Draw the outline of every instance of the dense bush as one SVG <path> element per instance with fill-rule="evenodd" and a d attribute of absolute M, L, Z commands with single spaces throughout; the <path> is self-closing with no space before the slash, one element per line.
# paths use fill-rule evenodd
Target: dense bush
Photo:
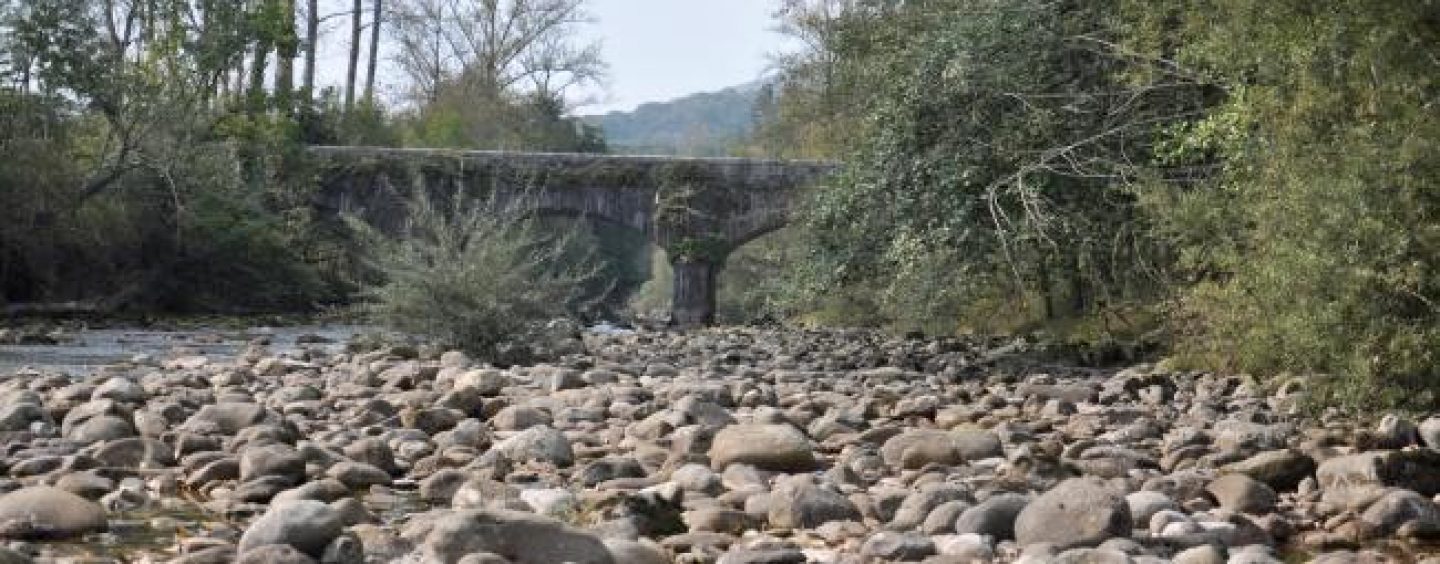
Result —
<path fill-rule="evenodd" d="M 1175 60 L 1226 87 L 1226 101 L 1205 117 L 1177 130 L 1166 158 L 1189 165 L 1216 163 L 1221 171 L 1201 186 L 1163 192 L 1153 213 L 1164 220 L 1186 258 L 1185 266 L 1199 283 L 1184 291 L 1182 351 L 1198 365 L 1267 373 L 1318 373 L 1321 400 L 1367 406 L 1393 404 L 1434 405 L 1440 377 L 1440 285 L 1440 190 L 1440 78 L 1432 47 L 1440 42 L 1440 2 L 1346 2 L 1319 9 L 1311 2 L 1215 0 L 1169 3 L 1169 23 L 1158 23 L 1150 37 L 1168 37 Z"/>
<path fill-rule="evenodd" d="M 385 236 L 356 221 L 352 223 L 365 239 L 381 281 L 365 290 L 366 309 L 380 321 L 399 330 L 428 336 L 465 350 L 482 360 L 507 364 L 529 360 L 538 349 L 544 348 L 545 324 L 559 317 L 570 316 L 590 305 L 582 300 L 585 285 L 595 276 L 595 268 L 573 256 L 572 235 L 541 228 L 540 219 L 526 212 L 523 202 L 501 203 L 489 200 L 463 200 L 449 204 L 437 204 L 422 196 L 411 200 L 408 229 L 401 237 Z"/>

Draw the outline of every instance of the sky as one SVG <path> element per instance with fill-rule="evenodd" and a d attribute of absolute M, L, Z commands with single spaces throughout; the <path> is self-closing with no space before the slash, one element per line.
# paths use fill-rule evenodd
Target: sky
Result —
<path fill-rule="evenodd" d="M 590 12 L 596 21 L 584 30 L 602 43 L 603 56 L 610 66 L 606 85 L 586 89 L 577 97 L 585 102 L 574 113 L 591 114 L 630 110 L 643 103 L 665 101 L 694 93 L 714 91 L 760 79 L 771 68 L 773 56 L 793 46 L 783 35 L 775 31 L 774 13 L 779 0 L 588 0 Z M 338 85 L 344 81 L 349 19 L 337 18 L 327 21 L 317 80 L 323 85 Z M 400 86 L 394 72 L 381 71 L 379 85 L 384 95 L 397 96 Z M 321 13 L 345 11 L 349 1 L 324 0 Z M 388 55 L 382 47 L 382 59 Z"/>
<path fill-rule="evenodd" d="M 663 101 L 698 92 L 712 91 L 756 80 L 771 66 L 772 56 L 786 48 L 787 40 L 774 30 L 773 13 L 777 7 L 777 0 L 591 0 L 591 12 L 599 19 L 593 30 L 603 43 L 604 54 L 611 65 L 608 92 L 599 93 L 599 104 L 584 108 L 585 113 L 619 110 L 627 111 L 644 102 Z"/>

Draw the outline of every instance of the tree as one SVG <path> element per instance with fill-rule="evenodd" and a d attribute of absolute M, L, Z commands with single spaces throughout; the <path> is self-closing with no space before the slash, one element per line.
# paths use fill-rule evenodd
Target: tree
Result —
<path fill-rule="evenodd" d="M 364 97 L 368 104 L 374 102 L 376 76 L 379 57 L 380 41 L 384 9 L 383 0 L 373 0 L 372 9 L 372 20 L 370 32 L 370 41 L 368 57 L 367 74 Z"/>
<path fill-rule="evenodd" d="M 454 85 L 484 99 L 497 99 L 516 92 L 540 92 L 547 97 L 562 99 L 569 87 L 601 80 L 605 69 L 597 43 L 577 43 L 574 39 L 577 28 L 591 20 L 584 10 L 584 0 L 492 0 L 477 2 L 462 0 L 409 0 L 399 7 L 394 34 L 397 38 L 400 67 L 415 88 L 416 99 L 436 99 L 441 84 L 453 78 Z"/>
<path fill-rule="evenodd" d="M 863 295 L 891 324 L 948 332 L 985 315 L 984 306 L 1011 311 L 1009 318 L 1042 319 L 1084 315 L 1159 293 L 1164 283 L 1154 275 L 1169 259 L 1148 237 L 1149 225 L 1128 185 L 1140 175 L 1158 130 L 1201 108 L 1203 88 L 1192 83 L 1130 84 L 1122 79 L 1131 62 L 1112 51 L 1114 3 L 1027 1 L 998 4 L 969 0 L 920 3 L 860 2 L 791 3 L 793 26 L 826 52 L 804 54 L 791 61 L 786 96 L 798 96 L 800 115 L 827 115 L 819 132 L 802 121 L 785 134 L 793 146 L 813 142 L 845 156 L 848 171 L 802 207 L 809 260 L 799 262 L 794 288 L 801 302 L 827 299 L 847 290 Z"/>
<path fill-rule="evenodd" d="M 319 0 L 307 0 L 307 8 L 305 12 L 306 22 L 304 48 L 304 60 L 302 84 L 302 97 L 307 104 L 314 102 L 314 94 L 317 54 L 320 38 L 319 26 L 320 22 L 319 7 Z"/>
<path fill-rule="evenodd" d="M 351 30 L 348 61 L 344 95 L 344 108 L 347 115 L 354 111 L 360 50 L 360 45 L 363 27 L 363 5 L 362 0 L 354 0 L 351 12 Z"/>
<path fill-rule="evenodd" d="M 300 43 L 295 27 L 296 0 L 278 0 L 274 23 L 280 27 L 276 43 L 277 61 L 274 92 L 278 107 L 288 115 L 294 110 L 294 63 L 299 51 Z"/>

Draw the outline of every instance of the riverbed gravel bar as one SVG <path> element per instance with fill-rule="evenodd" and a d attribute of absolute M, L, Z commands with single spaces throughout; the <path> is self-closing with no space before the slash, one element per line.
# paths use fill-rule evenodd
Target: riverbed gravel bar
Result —
<path fill-rule="evenodd" d="M 350 563 L 697 564 L 1058 562 L 1095 563 L 1439 562 L 1440 510 L 1440 419 L 1377 413 L 1358 418 L 1306 410 L 1304 380 L 1266 387 L 1241 376 L 1186 372 L 1148 364 L 1106 370 L 1040 362 L 1014 340 L 900 339 L 862 331 L 715 329 L 686 333 L 587 334 L 552 364 L 501 369 L 478 364 L 459 352 L 400 345 L 361 350 L 277 353 L 265 338 L 230 356 L 156 355 L 100 367 L 84 378 L 26 368 L 0 380 L 0 562 Z"/>

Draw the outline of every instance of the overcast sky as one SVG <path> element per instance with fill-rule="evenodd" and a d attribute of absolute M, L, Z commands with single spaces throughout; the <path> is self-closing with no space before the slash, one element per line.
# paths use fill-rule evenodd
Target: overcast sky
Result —
<path fill-rule="evenodd" d="M 588 90 L 585 97 L 593 102 L 576 110 L 580 114 L 592 114 L 615 110 L 629 110 L 644 102 L 663 101 L 698 92 L 713 91 L 761 78 L 771 66 L 772 56 L 788 47 L 788 41 L 774 29 L 773 15 L 779 0 L 589 0 L 589 10 L 597 21 L 586 31 L 602 42 L 604 56 L 611 68 L 606 86 Z M 321 83 L 336 86 L 344 80 L 349 21 L 343 17 L 328 21 L 319 77 Z M 392 72 L 382 72 L 380 83 L 386 94 L 395 95 L 399 87 Z M 343 11 L 349 1 L 327 0 L 331 10 Z"/>

